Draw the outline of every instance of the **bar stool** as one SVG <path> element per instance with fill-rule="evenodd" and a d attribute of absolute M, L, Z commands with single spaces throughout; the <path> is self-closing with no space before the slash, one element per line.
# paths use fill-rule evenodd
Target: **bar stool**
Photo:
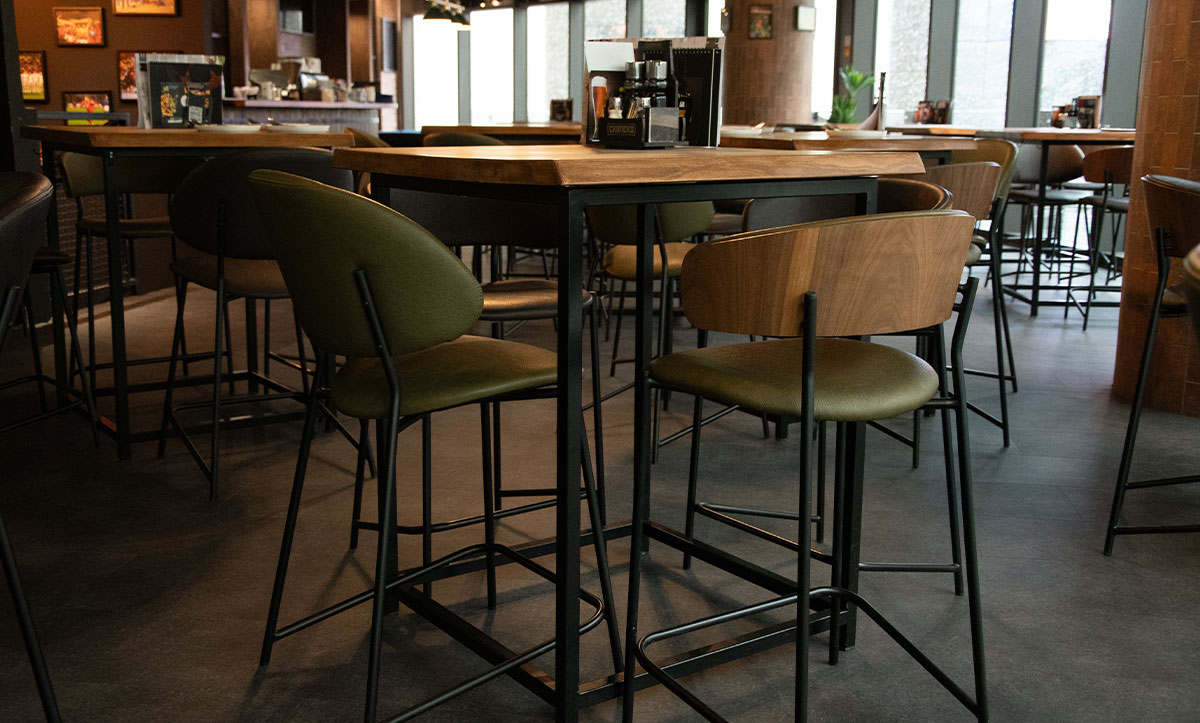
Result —
<path fill-rule="evenodd" d="M 1200 532 L 1200 525 L 1129 525 L 1120 523 L 1126 491 L 1153 487 L 1200 482 L 1200 474 L 1130 482 L 1129 479 L 1153 348 L 1160 319 L 1181 317 L 1188 313 L 1188 302 L 1195 306 L 1197 275 L 1200 270 L 1200 256 L 1193 250 L 1200 242 L 1200 182 L 1159 175 L 1145 175 L 1141 179 L 1149 226 L 1153 230 L 1157 264 L 1157 282 L 1151 305 L 1145 340 L 1131 407 L 1103 551 L 1111 556 L 1116 535 Z M 1184 257 L 1184 282 L 1168 287 L 1171 259 Z M 1193 314 L 1193 328 L 1197 328 L 1196 318 Z"/>
<path fill-rule="evenodd" d="M 932 402 L 955 412 L 975 692 L 973 699 L 860 595 L 845 588 L 835 559 L 832 584 L 809 590 L 811 522 L 801 514 L 797 541 L 776 537 L 770 541 L 796 553 L 799 592 L 791 591 L 757 604 L 703 618 L 638 637 L 639 582 L 646 517 L 643 497 L 635 493 L 625 680 L 633 680 L 635 658 L 646 671 L 709 721 L 726 720 L 652 659 L 646 650 L 660 641 L 771 610 L 789 608 L 797 609 L 796 721 L 806 721 L 811 600 L 828 600 L 831 659 L 837 649 L 841 616 L 837 605 L 842 599 L 865 613 L 980 720 L 988 718 L 966 408 L 964 399 L 935 399 L 944 371 L 911 354 L 886 346 L 839 337 L 884 334 L 940 325 L 951 316 L 974 220 L 955 210 L 834 220 L 742 235 L 702 245 L 687 258 L 683 272 L 683 308 L 689 320 L 701 330 L 779 337 L 766 341 L 704 348 L 667 355 L 651 362 L 649 373 L 655 384 L 715 400 L 797 417 L 801 423 L 798 510 L 811 509 L 812 428 L 817 419 L 852 424 L 907 412 Z M 961 351 L 969 314 L 959 313 L 951 353 L 956 388 L 963 388 Z M 687 529 L 673 545 L 698 555 L 706 547 Z M 624 721 L 633 721 L 633 685 L 625 686 Z M 964 288 L 962 305 L 969 308 L 977 281 L 971 277 Z M 845 530 L 845 500 L 836 507 L 835 529 Z M 694 465 L 689 473 L 688 506 L 694 505 Z M 699 434 L 693 435 L 693 462 L 697 458 Z M 877 253 L 881 243 L 887 243 L 890 253 Z M 919 289 L 911 284 L 917 278 L 925 281 Z"/>
<path fill-rule="evenodd" d="M 297 325 L 297 342 L 300 353 L 302 393 L 268 376 L 269 342 L 269 305 L 264 332 L 264 370 L 260 373 L 257 367 L 256 301 L 288 299 L 288 291 L 249 191 L 248 178 L 251 171 L 265 167 L 297 173 L 351 189 L 352 173 L 332 166 L 332 152 L 316 149 L 266 148 L 219 156 L 188 174 L 171 204 L 171 222 L 177 236 L 195 252 L 178 258 L 171 266 L 177 278 L 177 314 L 158 445 L 159 458 L 164 454 L 168 430 L 173 428 L 208 480 L 210 501 L 217 500 L 220 474 L 219 458 L 222 404 L 231 405 L 277 398 L 305 399 L 310 391 L 303 342 Z M 186 292 L 189 283 L 216 291 L 212 401 L 173 407 L 177 363 L 182 353 Z M 229 344 L 227 301 L 245 298 L 247 313 L 247 370 L 223 374 L 221 361 Z M 178 419 L 178 412 L 189 409 L 211 409 L 211 446 L 206 460 Z M 232 396 L 234 381 L 248 381 L 250 396 L 222 398 L 221 382 L 227 382 Z M 256 394 L 259 385 L 275 394 Z M 338 429 L 356 444 L 344 429 Z"/>
<path fill-rule="evenodd" d="M 1074 246 L 1074 236 L 1069 246 L 1062 241 L 1062 212 L 1069 207 L 1079 207 L 1092 190 L 1063 188 L 1064 184 L 1082 175 L 1084 154 L 1078 145 L 1050 145 L 1043 206 L 1050 211 L 1047 218 L 1050 230 L 1047 235 L 1042 228 L 1036 235 L 1032 233 L 1038 211 L 1041 151 L 1038 146 L 1026 144 L 1018 147 L 1014 183 L 1022 187 L 1012 189 L 1008 196 L 1008 204 L 1019 206 L 1022 212 L 1022 251 L 1028 253 L 1027 241 L 1040 236 L 1042 243 L 1042 252 L 1053 252 L 1052 260 L 1057 263 L 1061 275 L 1061 262 L 1079 255 Z M 1024 267 L 1024 252 L 1017 273 Z M 1043 256 L 1043 264 L 1047 265 L 1047 258 Z"/>
<path fill-rule="evenodd" d="M 54 196 L 52 184 L 42 175 L 23 172 L 0 173 L 0 294 L 0 351 L 4 346 L 8 330 L 21 304 L 22 292 L 41 239 L 39 228 L 44 224 Z M 52 684 L 21 582 L 11 542 L 0 515 L 0 563 L 14 606 L 19 627 L 38 691 L 46 720 L 56 723 L 61 719 Z"/>
<path fill-rule="evenodd" d="M 402 596 L 456 562 L 483 557 L 487 560 L 489 608 L 496 605 L 494 559 L 498 554 L 553 583 L 557 574 L 495 540 L 495 530 L 489 514 L 484 543 L 470 546 L 426 564 L 399 573 L 396 546 L 396 435 L 434 412 L 460 406 L 556 396 L 557 362 L 555 353 L 515 342 L 465 335 L 477 320 L 483 301 L 480 286 L 468 270 L 438 239 L 409 219 L 373 201 L 302 178 L 273 171 L 255 171 L 250 181 L 301 322 L 322 361 L 335 354 L 348 358 L 331 382 L 332 402 L 340 411 L 361 419 L 375 419 L 379 453 L 380 521 L 373 589 L 279 630 L 278 616 L 317 412 L 315 397 L 310 398 L 268 618 L 261 663 L 267 665 L 275 641 L 365 601 L 373 601 L 365 714 L 366 721 L 376 720 L 384 617 L 389 593 Z M 620 668 L 620 645 L 613 612 L 604 535 L 592 535 L 601 573 L 602 599 L 580 589 L 578 598 L 597 612 L 580 627 L 583 633 L 607 618 L 614 665 Z M 554 649 L 553 639 L 501 661 L 488 671 L 390 720 L 408 719 Z M 593 529 L 600 529 L 599 511 L 586 453 L 586 435 L 581 435 L 584 485 Z M 490 512 L 487 414 L 482 414 L 485 512 Z"/>
<path fill-rule="evenodd" d="M 108 364 L 97 364 L 94 325 L 95 309 L 94 300 L 95 284 L 92 248 L 93 237 L 103 238 L 107 233 L 107 222 L 103 211 L 98 215 L 87 212 L 86 200 L 104 196 L 103 162 L 101 157 L 67 151 L 60 159 L 65 189 L 76 205 L 76 241 L 72 295 L 77 307 L 80 296 L 80 281 L 86 280 L 89 376 L 92 387 L 96 387 L 96 372 Z M 136 278 L 136 241 L 147 239 L 169 239 L 172 262 L 177 258 L 175 238 L 168 216 L 132 216 L 128 203 L 129 194 L 146 194 L 165 195 L 169 199 L 185 176 L 199 164 L 198 160 L 190 158 L 148 157 L 144 158 L 121 158 L 115 170 L 117 185 L 124 197 L 123 216 L 118 219 L 118 227 L 128 259 L 130 276 Z M 148 364 L 169 361 L 166 357 L 132 360 L 130 364 Z M 188 361 L 185 340 L 182 344 L 185 368 Z M 87 268 L 81 279 L 80 268 Z"/>
<path fill-rule="evenodd" d="M 1120 273 L 1116 271 L 1117 260 L 1116 245 L 1121 233 L 1121 221 L 1128 214 L 1129 202 L 1128 193 L 1132 178 L 1133 145 L 1098 149 L 1086 155 L 1083 162 L 1084 179 L 1102 185 L 1100 194 L 1087 197 L 1083 202 L 1092 209 L 1092 223 L 1089 235 L 1089 279 L 1086 299 L 1080 310 L 1083 316 L 1083 331 L 1087 329 L 1091 307 L 1096 291 L 1114 291 L 1119 293 L 1121 288 L 1108 285 Z M 1102 248 L 1101 239 L 1103 227 L 1103 221 L 1106 216 L 1111 219 L 1110 250 L 1106 259 Z M 1103 260 L 1107 261 L 1105 284 L 1097 288 L 1095 277 Z M 1076 308 L 1081 307 L 1074 295 L 1074 289 L 1068 289 L 1068 298 Z M 1114 188 L 1118 185 L 1125 187 L 1119 196 Z M 1065 305 L 1064 318 L 1068 315 L 1071 305 Z"/>

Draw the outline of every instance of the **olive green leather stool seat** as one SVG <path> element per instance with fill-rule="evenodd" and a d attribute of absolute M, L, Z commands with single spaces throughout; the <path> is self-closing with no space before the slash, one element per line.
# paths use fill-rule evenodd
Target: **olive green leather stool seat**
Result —
<path fill-rule="evenodd" d="M 480 319 L 484 321 L 512 321 L 550 319 L 558 316 L 558 283 L 552 279 L 509 279 L 483 284 L 483 302 Z M 585 289 L 581 289 L 582 304 L 585 309 L 592 301 L 592 294 Z"/>
<path fill-rule="evenodd" d="M 607 274 L 617 279 L 627 281 L 636 281 L 636 246 L 619 245 L 612 248 L 604 257 L 604 269 Z M 678 276 L 681 271 L 684 257 L 694 244 L 679 242 L 669 242 L 664 244 L 666 252 L 669 276 Z M 662 258 L 657 249 L 653 249 L 653 274 L 657 277 L 662 275 Z"/>
<path fill-rule="evenodd" d="M 394 358 L 399 384 L 404 391 L 400 398 L 400 416 L 415 415 L 470 403 L 499 395 L 553 385 L 557 380 L 557 358 L 554 352 L 523 344 L 484 337 L 464 336 L 452 341 Z M 331 384 L 332 400 L 339 411 L 360 419 L 380 419 L 388 416 L 389 387 L 379 359 L 349 359 L 338 371 Z"/>
<path fill-rule="evenodd" d="M 273 299 L 288 298 L 288 291 L 277 262 L 272 259 L 247 259 L 227 257 L 224 262 L 225 288 L 226 295 Z M 216 290 L 218 281 L 217 256 L 198 252 L 183 256 L 172 262 L 171 267 L 175 274 L 188 281 L 212 290 Z"/>
<path fill-rule="evenodd" d="M 984 247 L 972 242 L 968 248 L 965 265 L 970 266 L 975 264 L 981 259 L 984 249 Z"/>
<path fill-rule="evenodd" d="M 802 413 L 802 339 L 779 339 L 704 348 L 677 353 L 651 361 L 650 378 L 675 389 L 696 393 L 708 399 L 770 414 L 798 416 Z M 923 360 L 904 351 L 877 344 L 844 339 L 818 339 L 816 345 L 814 415 L 817 420 L 852 422 L 885 418 L 918 409 L 938 392 L 938 377 L 933 368 Z"/>

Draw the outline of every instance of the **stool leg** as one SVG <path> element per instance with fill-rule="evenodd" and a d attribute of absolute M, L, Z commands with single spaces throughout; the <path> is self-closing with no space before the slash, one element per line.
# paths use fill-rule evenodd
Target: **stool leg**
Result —
<path fill-rule="evenodd" d="M 270 347 L 271 327 L 271 299 L 264 299 L 263 318 L 263 345 L 262 356 L 263 362 L 262 372 L 264 377 L 270 377 L 269 368 L 271 357 Z"/>
<path fill-rule="evenodd" d="M 1006 448 L 1010 446 L 1010 431 L 1007 398 L 1007 375 L 1004 356 L 1004 339 L 1006 335 L 1006 324 L 1003 318 L 1004 302 L 1002 287 L 1001 283 L 995 282 L 991 286 L 993 309 L 993 326 L 997 367 L 997 378 L 999 390 L 1000 415 L 1003 444 Z M 990 244 L 991 252 L 990 266 L 998 269 L 998 264 L 996 234 L 994 230 L 989 234 L 993 237 Z M 997 271 L 996 279 L 1000 278 Z"/>
<path fill-rule="evenodd" d="M 941 409 L 941 420 L 947 489 L 952 561 L 958 567 L 953 576 L 954 591 L 956 596 L 962 596 L 963 590 L 962 555 L 960 543 L 959 516 L 959 501 L 956 489 L 955 467 L 952 429 L 948 410 Z M 940 396 L 946 397 L 950 395 L 946 377 L 945 342 L 943 328 L 939 325 L 937 329 L 935 359 L 935 368 L 938 372 Z M 955 398 L 962 398 L 964 390 L 961 381 L 954 391 Z M 970 313 L 965 309 L 958 313 Z"/>
<path fill-rule="evenodd" d="M 816 499 L 815 506 L 816 540 L 820 543 L 824 542 L 826 491 L 825 477 L 826 473 L 826 455 L 827 433 L 825 421 L 818 421 L 817 426 L 817 471 L 815 483 L 815 491 Z"/>
<path fill-rule="evenodd" d="M 380 454 L 378 483 L 381 487 L 380 524 L 377 547 L 368 668 L 364 720 L 373 723 L 377 716 L 384 616 L 388 604 L 386 598 L 386 587 L 388 580 L 394 573 L 392 563 L 395 559 L 393 552 L 396 546 L 396 467 L 395 462 L 398 428 L 398 421 L 393 415 L 390 419 L 377 420 L 377 448 Z M 394 410 L 398 408 L 398 398 L 394 398 L 390 407 Z"/>
<path fill-rule="evenodd" d="M 597 492 L 597 484 L 593 472 L 586 431 L 581 430 L 581 454 L 583 482 L 592 532 L 594 550 L 596 554 L 607 629 L 609 634 L 610 649 L 614 666 L 614 672 L 619 673 L 623 667 L 621 655 L 621 643 L 616 615 L 607 550 L 607 541 L 604 535 L 604 524 L 601 518 L 602 509 Z"/>
<path fill-rule="evenodd" d="M 171 418 L 171 408 L 177 364 L 179 360 L 183 332 L 186 291 L 188 281 L 176 276 L 176 318 L 166 385 L 157 451 L 157 456 L 160 460 L 165 454 L 166 437 Z"/>
<path fill-rule="evenodd" d="M 614 376 L 618 358 L 621 328 L 625 303 L 625 296 L 627 288 L 627 281 L 621 281 L 620 294 L 616 316 L 616 326 L 613 335 L 613 339 L 612 360 L 610 370 L 610 377 Z"/>
<path fill-rule="evenodd" d="M 0 519 L 0 560 L 3 566 L 4 576 L 12 598 L 19 626 L 41 701 L 45 717 L 48 722 L 58 723 L 60 716 L 52 684 L 20 579 L 14 554 L 1 516 Z"/>
<path fill-rule="evenodd" d="M 431 415 L 427 414 L 422 418 L 421 431 L 422 445 L 422 565 L 428 565 L 432 560 L 432 464 Z M 427 596 L 432 594 L 432 582 L 426 582 L 422 587 Z"/>
<path fill-rule="evenodd" d="M 210 502 L 216 502 L 218 494 L 221 386 L 222 362 L 222 342 L 228 333 L 228 327 L 226 315 L 227 305 L 225 297 L 222 263 L 219 259 L 218 264 L 217 297 L 214 342 L 214 379 L 212 395 L 213 403 L 209 477 L 210 487 Z M 230 377 L 231 395 L 233 380 L 231 372 Z"/>
<path fill-rule="evenodd" d="M 41 356 L 41 349 L 37 334 L 33 311 L 32 296 L 27 284 L 23 293 L 23 307 L 24 321 L 32 352 L 32 358 L 40 408 L 42 413 L 46 413 L 48 409 L 47 397 L 45 387 L 45 376 Z"/>
<path fill-rule="evenodd" d="M 607 523 L 603 442 L 603 424 L 602 413 L 599 350 L 597 309 L 600 305 L 598 300 L 594 296 L 588 310 L 590 341 L 590 351 L 593 405 L 592 409 L 595 441 L 595 472 L 600 520 L 603 525 Z"/>
<path fill-rule="evenodd" d="M 1168 262 L 1160 233 L 1157 240 L 1158 250 L 1158 282 L 1151 310 L 1151 315 L 1147 330 L 1126 432 L 1122 454 L 1103 552 L 1107 556 L 1111 556 L 1115 537 L 1115 529 L 1118 525 L 1128 482 L 1144 398 L 1145 388 L 1160 315 L 1161 304 L 1167 281 Z"/>
<path fill-rule="evenodd" d="M 492 450 L 491 417 L 488 403 L 482 403 L 480 407 L 482 454 L 484 496 L 484 521 L 485 543 L 489 548 L 486 554 L 486 565 L 487 604 L 490 611 L 496 608 L 496 576 L 494 555 L 490 548 L 495 544 L 495 528 L 492 469 Z"/>
<path fill-rule="evenodd" d="M 703 397 L 697 393 L 694 399 L 691 440 L 689 462 L 687 500 L 685 514 L 685 536 L 690 540 L 694 539 L 694 526 L 695 522 L 698 479 L 698 468 L 702 419 Z M 682 569 L 691 569 L 691 554 L 684 552 Z"/>
<path fill-rule="evenodd" d="M 275 577 L 260 657 L 260 667 L 269 664 L 277 629 L 283 590 L 297 521 L 308 460 L 315 429 L 315 423 L 319 408 L 315 394 L 308 399 L 299 452 Z"/>
<path fill-rule="evenodd" d="M 71 341 L 72 357 L 79 365 L 80 384 L 92 429 L 93 439 L 95 446 L 99 447 L 99 423 L 92 388 L 88 385 L 86 376 L 83 370 L 83 359 L 78 337 L 76 320 L 70 310 L 65 288 L 65 284 L 58 266 L 54 266 L 50 273 L 50 280 L 52 291 L 58 298 L 60 304 L 65 311 L 67 330 Z M 65 385 L 71 388 L 72 384 L 69 373 Z"/>
<path fill-rule="evenodd" d="M 87 258 L 86 274 L 87 288 L 87 307 L 89 366 L 89 379 L 93 389 L 97 388 L 96 350 L 94 287 L 92 241 L 92 235 L 90 231 L 85 234 L 85 250 Z"/>
<path fill-rule="evenodd" d="M 357 548 L 361 518 L 361 510 L 365 473 L 365 452 L 367 443 L 369 427 L 369 420 L 360 419 L 359 433 L 358 454 L 356 466 L 355 485 L 352 506 L 352 513 L 349 549 L 353 550 Z"/>

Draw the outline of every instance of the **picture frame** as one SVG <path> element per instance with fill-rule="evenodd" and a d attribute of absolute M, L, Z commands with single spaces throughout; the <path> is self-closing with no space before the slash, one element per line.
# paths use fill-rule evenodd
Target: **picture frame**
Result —
<path fill-rule="evenodd" d="M 38 103 L 48 102 L 48 88 L 46 74 L 46 56 L 45 51 L 18 51 L 22 93 L 22 97 L 25 102 Z"/>
<path fill-rule="evenodd" d="M 180 16 L 180 0 L 113 0 L 113 15 L 136 16 L 152 16 L 165 17 Z"/>
<path fill-rule="evenodd" d="M 751 5 L 749 8 L 749 29 L 748 33 L 750 39 L 771 39 L 773 36 L 773 7 L 770 5 Z"/>
<path fill-rule="evenodd" d="M 176 54 L 182 52 L 178 50 L 138 50 L 134 51 L 118 51 L 117 58 L 117 92 L 118 100 L 136 102 L 138 98 L 137 91 L 135 57 L 138 53 L 147 54 L 151 53 L 170 54 Z"/>
<path fill-rule="evenodd" d="M 104 8 L 94 7 L 52 7 L 55 23 L 57 45 L 61 47 L 105 47 L 106 43 Z"/>
<path fill-rule="evenodd" d="M 112 106 L 112 99 L 111 92 L 107 90 L 101 91 L 66 91 L 62 92 L 63 100 L 63 110 L 69 112 L 111 112 Z M 80 120 L 68 120 L 66 125 L 103 125 L 108 121 Z"/>

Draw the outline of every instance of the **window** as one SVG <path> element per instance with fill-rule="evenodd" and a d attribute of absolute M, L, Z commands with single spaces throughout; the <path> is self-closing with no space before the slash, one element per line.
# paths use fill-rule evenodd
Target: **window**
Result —
<path fill-rule="evenodd" d="M 684 37 L 686 33 L 686 0 L 643 0 L 642 33 L 643 37 L 654 38 L 663 38 Z"/>
<path fill-rule="evenodd" d="M 1100 95 L 1103 89 L 1111 8 L 1111 3 L 1092 0 L 1047 0 L 1041 83 L 1039 97 L 1039 126 L 1048 123 L 1051 106 L 1067 104 L 1080 95 Z"/>
<path fill-rule="evenodd" d="M 527 116 L 530 121 L 541 122 L 548 121 L 550 117 L 550 100 L 570 97 L 568 56 L 569 34 L 569 3 L 561 3 L 530 5 L 527 10 Z"/>
<path fill-rule="evenodd" d="M 1005 127 L 1010 50 L 1012 33 L 1013 0 L 985 0 L 959 4 L 956 56 L 953 90 L 952 119 L 954 123 L 975 127 Z"/>
<path fill-rule="evenodd" d="M 836 0 L 815 0 L 817 26 L 813 36 L 811 110 L 823 118 L 828 117 L 832 109 L 834 87 L 836 32 Z"/>
<path fill-rule="evenodd" d="M 910 122 L 919 102 L 926 99 L 931 0 L 879 0 L 876 30 L 875 67 L 876 84 L 880 73 L 886 73 L 885 102 L 885 123 L 889 125 Z M 869 109 L 872 101 L 864 90 L 859 100 L 859 109 Z"/>
<path fill-rule="evenodd" d="M 422 18 L 414 18 L 414 119 L 417 129 L 426 125 L 458 124 L 458 36 L 457 25 L 446 20 L 426 20 Z"/>
<path fill-rule="evenodd" d="M 513 25 L 513 10 L 509 8 L 490 10 L 477 10 L 470 14 L 471 120 L 475 125 L 513 122 L 513 74 L 514 70 Z"/>
<path fill-rule="evenodd" d="M 622 38 L 626 36 L 626 7 L 625 0 L 585 0 L 584 6 L 585 24 L 585 40 L 616 38 Z"/>

